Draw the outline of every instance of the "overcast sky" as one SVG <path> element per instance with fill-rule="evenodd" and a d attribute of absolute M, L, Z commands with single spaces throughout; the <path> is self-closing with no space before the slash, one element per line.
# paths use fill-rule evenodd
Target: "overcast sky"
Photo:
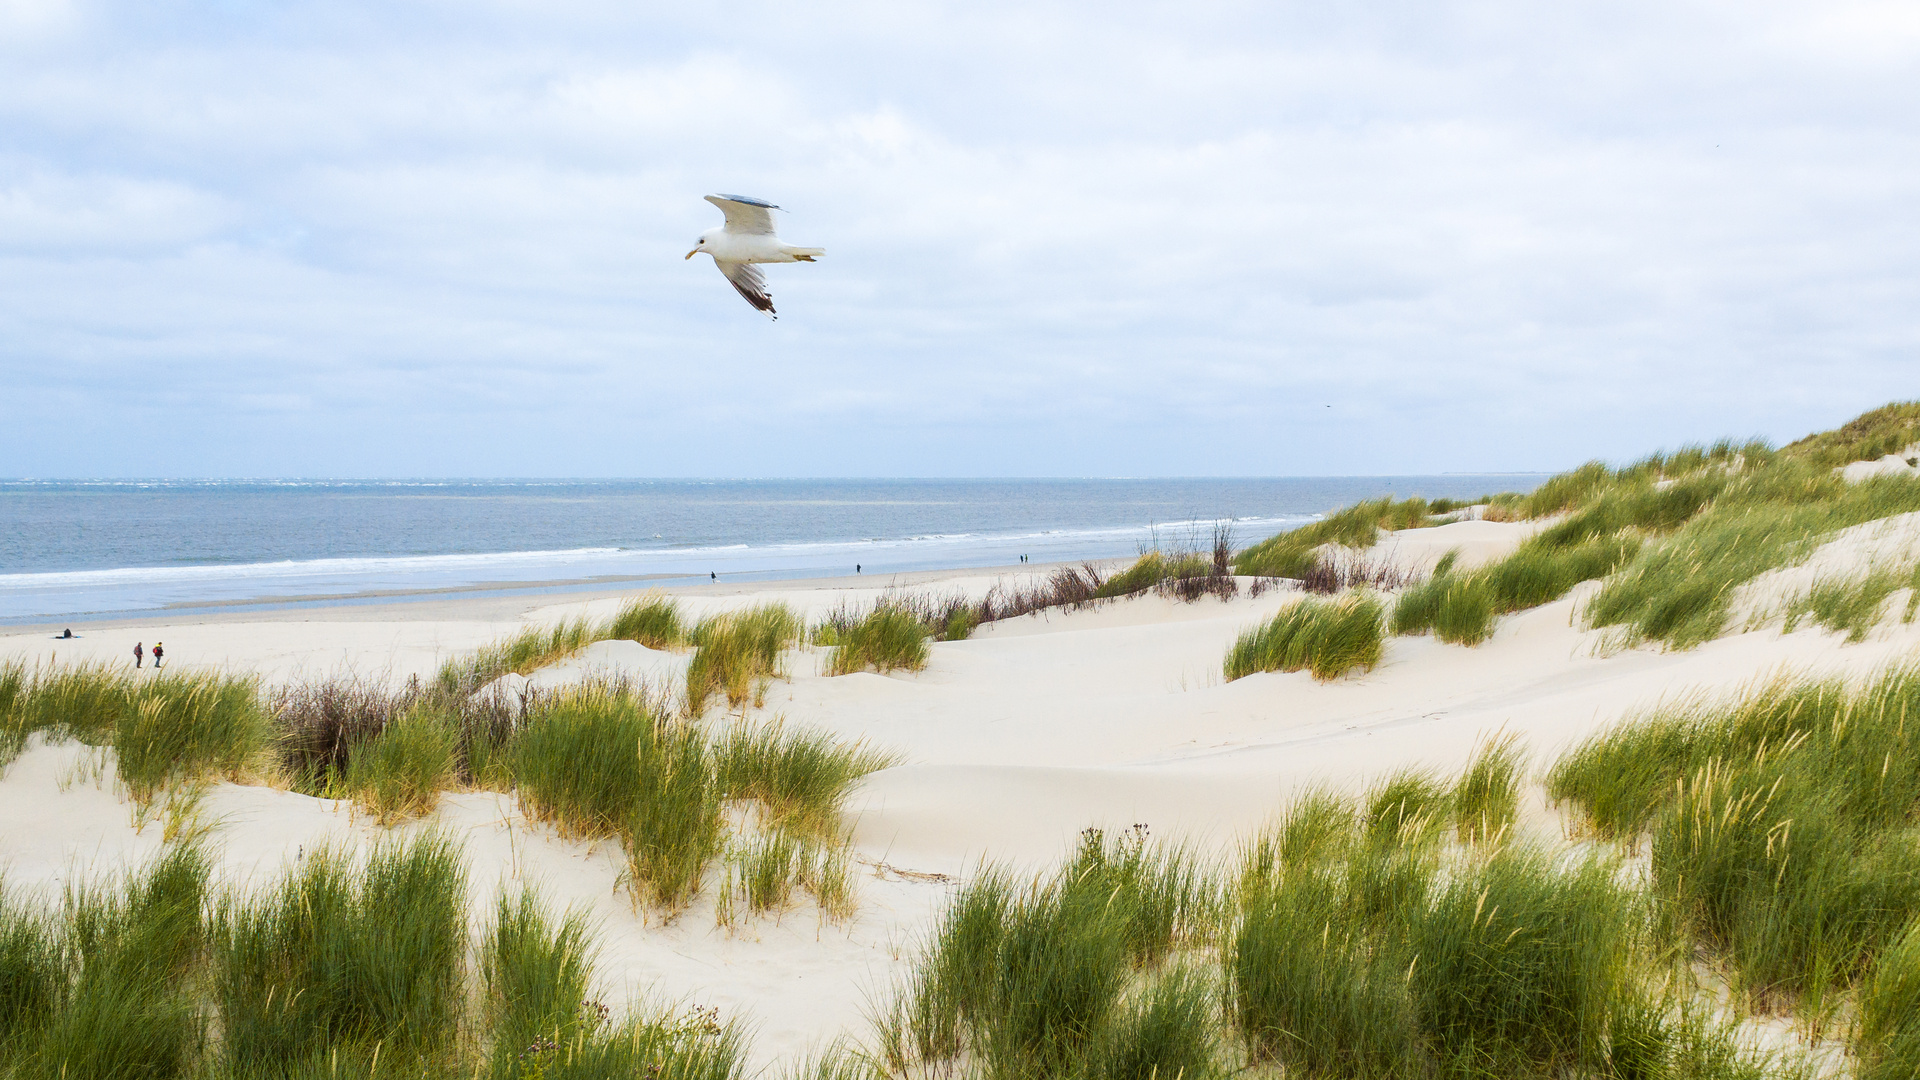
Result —
<path fill-rule="evenodd" d="M 227 2 L 0 0 L 0 476 L 1296 475 L 1552 469 L 1725 435 L 1790 439 L 1894 398 L 1920 398 L 1920 7 L 1910 2 L 1304 3 L 911 3 Z M 705 258 L 682 260 L 698 233 L 720 221 L 705 193 L 736 192 L 779 202 L 782 238 L 828 249 L 819 264 L 769 267 L 779 322 L 750 310 Z"/>

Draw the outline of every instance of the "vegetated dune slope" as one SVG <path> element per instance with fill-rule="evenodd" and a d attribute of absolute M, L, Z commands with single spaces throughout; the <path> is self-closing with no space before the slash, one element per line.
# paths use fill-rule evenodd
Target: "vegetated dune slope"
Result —
<path fill-rule="evenodd" d="M 1789 669 L 1814 674 L 1864 675 L 1916 653 L 1920 624 L 1888 621 L 1856 642 L 1807 622 L 1788 635 L 1774 610 L 1818 577 L 1909 554 L 1920 540 L 1920 514 L 1840 532 L 1802 566 L 1776 572 L 1744 588 L 1734 633 L 1685 651 L 1619 647 L 1610 632 L 1581 629 L 1575 613 L 1599 583 L 1588 582 L 1563 599 L 1504 618 L 1486 644 L 1467 649 L 1424 637 L 1388 638 L 1382 663 L 1367 675 L 1322 682 L 1301 671 L 1222 681 L 1221 659 L 1238 634 L 1300 599 L 1294 587 L 1186 603 L 1153 594 L 985 625 L 968 640 L 935 642 L 922 672 L 824 676 L 826 649 L 797 648 L 750 716 L 810 727 L 898 752 L 903 763 L 861 780 L 845 808 L 862 872 L 858 914 L 845 924 L 819 920 L 810 906 L 718 928 L 711 891 L 672 921 L 634 908 L 622 887 L 619 844 L 566 842 L 523 816 L 514 797 L 482 791 L 445 795 L 436 814 L 397 830 L 445 829 L 466 846 L 476 912 L 504 881 L 531 884 L 552 902 L 588 909 L 597 923 L 604 994 L 697 1001 L 752 1020 L 756 1062 L 793 1055 L 860 1026 L 869 1004 L 886 996 L 957 880 L 985 859 L 1035 870 L 1055 864 L 1083 828 L 1148 825 L 1155 836 L 1227 853 L 1293 796 L 1317 784 L 1350 791 L 1405 765 L 1453 774 L 1490 735 L 1512 733 L 1537 764 L 1637 709 L 1679 696 L 1730 691 Z M 510 621 L 447 600 L 427 618 L 379 607 L 307 622 L 281 619 L 92 629 L 79 641 L 54 644 L 41 634 L 0 637 L 0 656 L 34 663 L 118 660 L 133 640 L 166 639 L 170 654 L 283 682 L 352 670 L 398 683 L 523 625 L 613 612 L 617 599 L 537 607 Z M 9 886 L 44 889 L 141 861 L 158 850 L 168 827 L 164 807 L 144 821 L 113 783 L 111 753 L 35 738 L 0 779 L 0 868 Z M 361 845 L 387 832 L 343 803 L 262 786 L 214 784 L 198 806 L 227 883 L 264 884 L 323 845 Z M 1425 572 L 1445 551 L 1461 549 L 1463 569 L 1494 560 L 1540 529 L 1539 522 L 1467 522 L 1385 535 L 1368 556 Z M 684 677 L 685 656 L 607 641 L 532 676 L 536 686 L 622 674 L 657 684 Z M 686 597 L 693 615 L 782 600 L 811 620 L 844 603 L 870 603 L 883 592 L 863 580 Z M 916 588 L 981 594 L 1001 578 L 961 571 Z M 1521 828 L 1557 835 L 1561 823 L 1534 792 Z"/>

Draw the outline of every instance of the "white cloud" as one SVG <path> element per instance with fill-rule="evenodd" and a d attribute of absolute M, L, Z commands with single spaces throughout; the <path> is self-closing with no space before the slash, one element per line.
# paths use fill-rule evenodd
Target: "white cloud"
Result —
<path fill-rule="evenodd" d="M 0 71 L 0 372 L 29 418 L 0 432 L 0 473 L 114 472 L 124 440 L 174 458 L 164 472 L 758 473 L 1301 472 L 1543 467 L 1718 433 L 1791 435 L 1911 390 L 1919 147 L 1904 105 L 1919 87 L 1920 37 L 1904 6 L 1467 3 L 1356 12 L 1319 6 L 832 5 L 666 15 L 615 4 L 310 4 L 155 15 L 134 4 L 99 3 L 9 47 Z M 759 194 L 789 206 L 782 232 L 830 250 L 822 264 L 771 271 L 781 322 L 760 321 L 686 244 L 716 217 L 698 196 L 714 189 Z M 127 397 L 128 380 L 166 371 L 165 407 Z M 61 433 L 98 425 L 99 441 L 50 453 Z"/>
<path fill-rule="evenodd" d="M 0 249 L 15 254 L 37 253 L 58 257 L 105 251 L 129 254 L 175 248 L 211 238 L 236 219 L 235 209 L 216 195 L 168 180 L 126 176 L 57 174 L 35 169 L 11 178 L 0 178 Z"/>

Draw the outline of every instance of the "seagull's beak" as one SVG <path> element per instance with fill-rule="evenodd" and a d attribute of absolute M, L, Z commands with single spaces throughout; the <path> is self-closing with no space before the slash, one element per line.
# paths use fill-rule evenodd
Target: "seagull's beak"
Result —
<path fill-rule="evenodd" d="M 693 255 L 698 253 L 698 247 L 696 249 L 689 251 L 685 257 L 686 259 L 690 259 Z"/>

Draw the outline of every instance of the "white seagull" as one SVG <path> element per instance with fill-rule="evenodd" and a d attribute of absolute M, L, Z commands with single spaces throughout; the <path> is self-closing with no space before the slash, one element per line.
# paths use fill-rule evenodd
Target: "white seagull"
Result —
<path fill-rule="evenodd" d="M 771 211 L 780 208 L 760 199 L 734 195 L 717 194 L 704 197 L 724 212 L 725 225 L 702 232 L 696 245 L 685 258 L 704 252 L 712 256 L 721 272 L 753 307 L 777 319 L 764 274 L 755 264 L 770 263 L 810 262 L 825 254 L 824 249 L 785 245 L 777 238 Z"/>

